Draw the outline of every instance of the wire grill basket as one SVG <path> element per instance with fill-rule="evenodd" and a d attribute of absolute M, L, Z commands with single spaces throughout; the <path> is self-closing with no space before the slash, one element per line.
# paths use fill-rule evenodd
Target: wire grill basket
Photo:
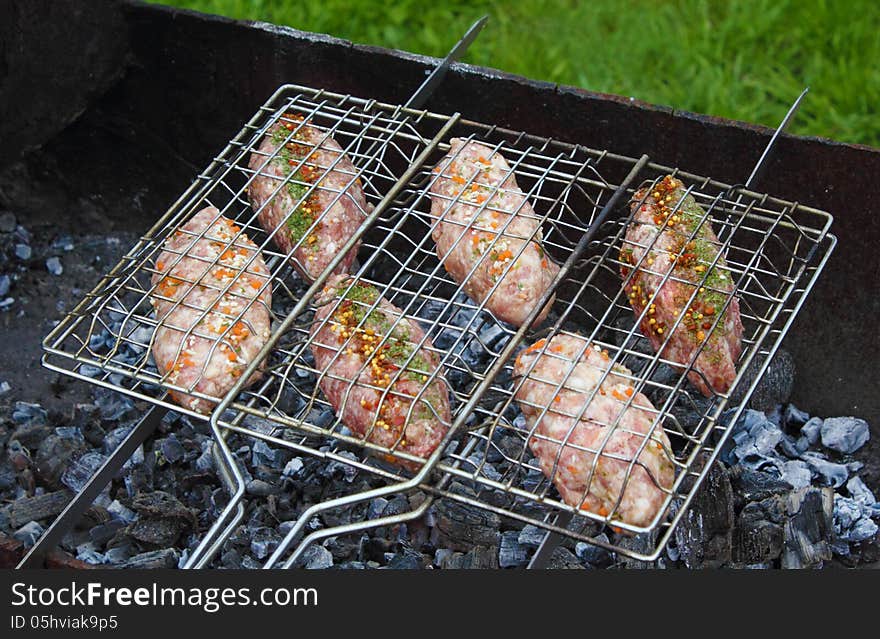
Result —
<path fill-rule="evenodd" d="M 236 432 L 327 459 L 341 461 L 386 478 L 390 486 L 420 487 L 434 495 L 465 502 L 641 558 L 655 558 L 661 551 L 751 393 L 836 244 L 827 213 L 637 159 L 441 115 L 294 86 L 281 87 L 161 219 L 45 339 L 45 366 L 204 419 L 170 402 L 168 390 L 194 392 L 192 388 L 177 388 L 157 371 L 149 355 L 156 322 L 149 303 L 156 260 L 165 239 L 207 204 L 215 206 L 257 244 L 269 269 L 273 292 L 271 337 L 234 389 L 219 399 L 211 419 L 223 434 Z M 452 403 L 450 430 L 438 450 L 427 459 L 408 453 L 400 440 L 388 447 L 355 436 L 333 412 L 316 381 L 328 371 L 318 370 L 313 359 L 315 304 L 333 265 L 312 283 L 304 282 L 292 264 L 294 251 L 282 253 L 271 239 L 276 229 L 262 229 L 247 199 L 247 186 L 255 175 L 247 163 L 269 126 L 295 113 L 337 141 L 353 163 L 368 203 L 363 223 L 347 248 L 361 241 L 352 281 L 370 284 L 401 310 L 401 317 L 423 326 L 440 366 L 420 373 L 446 386 Z M 629 370 L 631 387 L 651 400 L 652 427 L 644 442 L 661 427 L 670 439 L 667 455 L 677 475 L 652 523 L 639 526 L 622 521 L 614 511 L 600 514 L 563 502 L 533 456 L 528 443 L 536 436 L 513 397 L 524 380 L 512 375 L 515 355 L 538 339 L 558 334 L 581 335 Z M 689 369 L 656 354 L 641 335 L 622 287 L 620 254 L 630 217 L 628 202 L 642 181 L 653 182 L 668 174 L 679 176 L 713 225 L 739 300 L 745 333 L 732 392 L 704 397 L 687 379 Z M 446 217 L 449 205 L 431 207 L 430 186 L 438 177 L 433 170 L 455 137 L 478 141 L 503 156 L 532 207 L 540 229 L 522 240 L 541 241 L 545 252 L 562 269 L 542 301 L 553 301 L 548 318 L 537 326 L 514 327 L 498 321 L 444 270 L 430 232 Z M 219 525 L 204 541 L 216 547 L 232 530 Z M 611 544 L 595 539 L 604 524 L 621 533 Z M 295 540 L 290 534 L 268 564 L 278 562 Z M 382 460 L 389 455 L 408 463 L 409 472 Z M 249 389 L 244 382 L 259 367 L 264 373 Z M 227 510 L 239 507 L 244 491 L 238 491 Z M 453 480 L 469 485 L 469 491 L 449 489 Z M 539 410 L 552 411 L 553 393 Z M 634 548 L 632 534 L 649 540 Z M 350 496 L 352 503 L 370 497 L 366 494 Z"/>

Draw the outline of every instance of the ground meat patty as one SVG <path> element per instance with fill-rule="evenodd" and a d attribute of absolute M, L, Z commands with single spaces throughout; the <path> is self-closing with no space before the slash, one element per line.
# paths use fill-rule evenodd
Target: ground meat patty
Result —
<path fill-rule="evenodd" d="M 222 216 L 216 208 L 208 207 L 200 211 L 188 222 L 167 239 L 156 261 L 151 300 L 158 324 L 151 349 L 157 367 L 166 382 L 219 399 L 223 398 L 268 339 L 270 328 L 271 287 L 268 270 L 257 248 L 232 221 Z M 180 405 L 201 413 L 210 413 L 216 403 L 177 391 L 171 391 L 172 398 Z M 260 376 L 256 373 L 248 382 L 253 382 Z"/>
<path fill-rule="evenodd" d="M 581 336 L 557 335 L 549 343 L 542 339 L 518 355 L 514 368 L 516 376 L 525 376 L 515 395 L 530 428 L 534 428 L 528 445 L 539 460 L 544 475 L 551 479 L 565 502 L 572 506 L 638 526 L 649 526 L 662 506 L 674 479 L 669 440 L 659 423 L 645 444 L 653 422 L 652 406 L 645 396 L 634 391 L 626 368 L 616 363 L 603 382 L 601 377 L 609 367 L 610 357 Z M 628 467 L 644 443 L 643 449 L 627 478 Z M 574 446 L 592 449 L 593 453 Z"/>
<path fill-rule="evenodd" d="M 634 217 L 628 228 L 620 256 L 622 262 L 621 273 L 625 280 L 636 265 L 635 273 L 625 284 L 625 291 L 636 314 L 640 315 L 647 305 L 648 311 L 639 326 L 655 350 L 671 361 L 686 365 L 696 356 L 689 380 L 706 396 L 729 391 L 737 373 L 736 362 L 741 352 L 742 323 L 738 298 L 734 296 L 732 276 L 722 256 L 713 268 L 712 263 L 718 255 L 720 244 L 704 211 L 690 195 L 685 196 L 684 183 L 671 176 L 667 176 L 652 187 L 638 190 L 630 201 Z M 668 333 L 682 314 L 682 321 L 674 331 Z M 671 277 L 661 286 L 662 278 L 671 270 Z M 689 305 L 689 300 L 696 290 L 698 294 Z"/>
<path fill-rule="evenodd" d="M 544 255 L 540 220 L 520 189 L 506 159 L 486 145 L 453 138 L 449 152 L 433 170 L 437 175 L 431 186 L 432 214 L 440 219 L 432 232 L 438 255 L 447 271 L 459 282 L 470 297 L 482 303 L 500 320 L 520 326 L 553 281 L 560 268 Z M 543 321 L 553 302 L 552 298 L 535 321 L 536 325 Z M 498 288 L 489 296 L 490 290 L 497 284 Z"/>
<path fill-rule="evenodd" d="M 430 376 L 439 366 L 438 358 L 431 350 L 430 339 L 418 347 L 425 335 L 418 322 L 402 317 L 400 310 L 380 296 L 376 288 L 368 284 L 354 281 L 351 277 L 338 275 L 332 277 L 317 300 L 318 307 L 312 331 L 312 349 L 317 370 L 324 371 L 319 378 L 319 386 L 342 421 L 357 435 L 381 446 L 426 458 L 433 452 L 447 432 L 450 422 L 450 404 L 446 385 L 441 375 L 429 382 Z M 385 335 L 388 341 L 379 346 Z"/>
<path fill-rule="evenodd" d="M 338 143 L 324 131 L 305 122 L 300 115 L 287 114 L 268 129 L 257 151 L 251 154 L 248 167 L 256 172 L 248 188 L 249 198 L 261 224 L 283 252 L 292 253 L 291 262 L 306 279 L 315 280 L 359 227 L 369 210 L 360 180 L 352 163 Z M 356 256 L 358 243 L 345 256 L 334 272 L 341 273 L 348 272 Z M 295 171 L 289 181 L 282 186 L 282 181 Z"/>

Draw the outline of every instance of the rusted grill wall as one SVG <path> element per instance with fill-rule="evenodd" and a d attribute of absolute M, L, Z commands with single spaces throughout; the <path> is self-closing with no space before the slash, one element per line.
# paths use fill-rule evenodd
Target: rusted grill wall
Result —
<path fill-rule="evenodd" d="M 36 155 L 54 158 L 75 151 L 79 161 L 70 170 L 68 188 L 126 201 L 126 189 L 148 184 L 148 202 L 162 209 L 142 209 L 139 214 L 109 206 L 110 224 L 148 226 L 190 181 L 199 167 L 203 167 L 240 127 L 243 120 L 280 84 L 290 82 L 402 103 L 423 79 L 432 59 L 262 24 L 243 23 L 136 3 L 123 3 L 120 10 L 128 28 L 101 37 L 127 40 L 128 54 L 121 79 L 86 111 L 77 123 Z M 784 345 L 796 358 L 798 369 L 794 400 L 800 407 L 821 415 L 852 414 L 867 417 L 873 424 L 876 442 L 880 433 L 880 397 L 875 386 L 880 350 L 875 322 L 880 312 L 880 261 L 875 245 L 880 236 L 872 189 L 880 175 L 880 150 L 808 138 L 784 136 L 754 188 L 832 212 L 840 246 Z M 543 83 L 467 65 L 457 65 L 427 106 L 438 112 L 461 111 L 465 117 L 634 156 L 647 152 L 653 160 L 734 183 L 744 181 L 772 133 L 764 128 L 649 105 L 622 98 Z"/>

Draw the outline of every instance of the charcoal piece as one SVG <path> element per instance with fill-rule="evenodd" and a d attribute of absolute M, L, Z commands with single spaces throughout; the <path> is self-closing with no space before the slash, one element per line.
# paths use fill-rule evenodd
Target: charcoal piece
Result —
<path fill-rule="evenodd" d="M 798 489 L 803 488 L 810 485 L 812 477 L 812 473 L 808 464 L 801 460 L 791 460 L 783 463 L 781 479 L 790 484 L 793 488 Z"/>
<path fill-rule="evenodd" d="M 799 409 L 793 404 L 789 404 L 785 406 L 783 413 L 783 419 L 786 427 L 793 429 L 796 428 L 801 427 L 809 421 L 810 415 L 806 412 Z"/>
<path fill-rule="evenodd" d="M 58 515 L 67 505 L 73 497 L 72 492 L 65 490 L 61 490 L 14 501 L 3 510 L 8 518 L 9 525 L 13 528 L 18 528 L 31 521 L 38 521 Z"/>
<path fill-rule="evenodd" d="M 156 441 L 154 450 L 158 450 L 161 454 L 164 460 L 171 464 L 175 464 L 183 460 L 186 455 L 186 450 L 174 434 L 170 434 L 167 438 L 161 439 Z"/>
<path fill-rule="evenodd" d="M 879 514 L 874 508 L 874 502 L 869 503 L 863 498 L 845 497 L 838 494 L 834 494 L 833 519 L 834 528 L 838 541 L 848 543 L 857 543 L 873 537 L 877 531 L 877 527 L 870 517 Z M 855 483 L 850 479 L 848 489 L 852 483 L 855 490 Z M 847 554 L 838 549 L 837 554 Z"/>
<path fill-rule="evenodd" d="M 852 543 L 859 543 L 874 538 L 878 531 L 878 525 L 871 519 L 867 517 L 861 517 L 847 533 L 846 540 Z"/>
<path fill-rule="evenodd" d="M 584 567 L 575 555 L 565 547 L 559 546 L 553 552 L 547 564 L 546 568 L 550 570 L 559 570 L 563 569 L 568 570 L 572 569 L 581 571 Z"/>
<path fill-rule="evenodd" d="M 64 471 L 60 480 L 63 485 L 75 492 L 79 492 L 96 473 L 106 461 L 107 457 L 101 453 L 94 451 L 90 451 L 82 455 L 70 463 Z"/>
<path fill-rule="evenodd" d="M 14 213 L 7 211 L 3 211 L 0 215 L 0 233 L 12 233 L 15 229 L 17 225 L 17 221 Z"/>
<path fill-rule="evenodd" d="M 61 477 L 71 460 L 79 456 L 88 450 L 87 444 L 79 440 L 62 438 L 53 433 L 47 436 L 40 445 L 36 457 L 36 475 L 49 489 L 59 489 L 63 487 L 60 481 Z"/>
<path fill-rule="evenodd" d="M 332 568 L 334 562 L 332 553 L 323 546 L 317 544 L 313 544 L 306 548 L 303 552 L 296 560 L 292 566 L 296 568 L 303 568 L 312 570 Z"/>
<path fill-rule="evenodd" d="M 16 485 L 17 477 L 18 476 L 16 470 L 9 464 L 5 463 L 0 459 L 0 491 L 6 491 L 11 489 Z"/>
<path fill-rule="evenodd" d="M 831 462 L 823 458 L 820 453 L 808 452 L 802 456 L 802 460 L 806 463 L 817 478 L 822 486 L 827 486 L 840 487 L 847 481 L 850 471 L 847 465 Z"/>
<path fill-rule="evenodd" d="M 750 407 L 763 412 L 769 411 L 779 404 L 786 404 L 791 396 L 795 378 L 796 370 L 793 356 L 787 351 L 780 348 L 770 363 L 766 372 L 757 385 L 749 401 Z M 754 381 L 762 362 L 760 358 L 756 358 L 744 373 L 740 382 L 734 390 L 732 397 L 732 406 L 741 401 L 744 394 Z"/>
<path fill-rule="evenodd" d="M 453 551 L 453 550 L 445 548 L 440 548 L 435 551 L 435 555 L 433 561 L 434 566 L 441 569 L 457 569 L 461 568 L 463 553 Z"/>
<path fill-rule="evenodd" d="M 20 243 L 15 245 L 14 253 L 17 258 L 23 261 L 29 260 L 32 256 L 33 252 L 32 248 L 28 244 Z"/>
<path fill-rule="evenodd" d="M 408 549 L 402 552 L 394 554 L 387 564 L 387 569 L 402 570 L 421 570 L 424 566 L 424 559 L 420 553 Z"/>
<path fill-rule="evenodd" d="M 142 516 L 168 517 L 181 520 L 189 524 L 194 524 L 195 520 L 192 512 L 181 503 L 174 495 L 161 491 L 155 491 L 148 493 L 138 494 L 132 501 L 132 508 Z"/>
<path fill-rule="evenodd" d="M 734 466 L 727 472 L 734 492 L 734 509 L 739 510 L 748 502 L 763 500 L 771 496 L 786 493 L 791 490 L 792 486 L 785 481 L 767 473 L 755 471 L 739 466 Z"/>
<path fill-rule="evenodd" d="M 97 550 L 97 547 L 91 542 L 79 545 L 77 548 L 76 558 L 89 564 L 98 565 L 105 563 L 106 559 L 105 555 Z"/>
<path fill-rule="evenodd" d="M 616 534 L 616 545 L 633 552 L 644 555 L 652 553 L 657 544 L 657 529 L 651 531 L 629 536 L 622 534 Z M 654 569 L 658 567 L 657 562 L 634 558 L 621 554 L 619 558 L 625 568 L 634 569 Z"/>
<path fill-rule="evenodd" d="M 370 519 L 375 519 L 381 517 L 389 501 L 382 497 L 378 497 L 371 500 L 368 510 L 367 517 Z"/>
<path fill-rule="evenodd" d="M 781 555 L 783 543 L 783 526 L 786 520 L 785 502 L 783 496 L 773 495 L 760 501 L 751 502 L 745 505 L 737 518 L 733 536 L 732 559 L 734 565 L 742 566 L 765 563 L 775 561 Z"/>
<path fill-rule="evenodd" d="M 246 488 L 247 493 L 251 495 L 263 497 L 271 495 L 276 495 L 281 493 L 282 489 L 280 486 L 270 483 L 260 479 L 253 479 L 247 483 Z"/>
<path fill-rule="evenodd" d="M 499 550 L 498 563 L 501 568 L 512 568 L 525 566 L 528 562 L 530 554 L 530 549 L 519 542 L 520 531 L 504 531 L 501 536 Z"/>
<path fill-rule="evenodd" d="M 528 523 L 519 533 L 518 538 L 519 545 L 520 544 L 527 547 L 536 548 L 542 543 L 548 531 Z"/>
<path fill-rule="evenodd" d="M 472 548 L 461 557 L 460 569 L 499 569 L 498 556 L 498 547 L 494 545 L 492 546 L 485 546 L 479 545 Z"/>
<path fill-rule="evenodd" d="M 855 501 L 865 506 L 871 507 L 876 505 L 880 506 L 874 494 L 868 487 L 861 478 L 857 476 L 853 476 L 848 481 L 846 485 L 847 490 Z M 880 509 L 878 509 L 876 514 L 880 515 Z"/>
<path fill-rule="evenodd" d="M 120 521 L 112 521 L 107 523 L 94 526 L 89 530 L 89 534 L 91 541 L 99 546 L 106 544 L 110 540 L 126 525 Z"/>
<path fill-rule="evenodd" d="M 355 539 L 350 535 L 328 538 L 323 544 L 333 555 L 335 560 L 342 561 L 355 558 L 360 547 L 360 539 Z"/>
<path fill-rule="evenodd" d="M 357 476 L 359 470 L 354 466 L 350 465 L 337 460 L 333 460 L 320 468 L 319 472 L 323 477 L 330 478 L 338 477 L 343 479 L 348 483 L 352 483 Z M 357 461 L 357 457 L 348 451 L 344 451 L 339 455 Z"/>
<path fill-rule="evenodd" d="M 600 546 L 583 542 L 578 542 L 575 547 L 575 554 L 579 559 L 596 567 L 605 567 L 611 564 L 613 560 L 612 554 L 606 549 Z M 596 536 L 596 540 L 601 542 L 608 543 L 609 539 L 605 533 L 601 533 Z"/>
<path fill-rule="evenodd" d="M 136 412 L 132 399 L 126 396 L 114 392 L 107 389 L 96 389 L 94 403 L 102 420 L 110 426 L 116 427 L 119 421 L 130 416 L 134 416 Z"/>
<path fill-rule="evenodd" d="M 138 520 L 126 528 L 126 534 L 134 540 L 153 547 L 167 547 L 176 543 L 184 530 L 184 524 L 179 520 L 171 518 L 153 517 L 146 517 Z"/>
<path fill-rule="evenodd" d="M 63 266 L 60 258 L 54 256 L 46 259 L 46 267 L 50 274 L 54 276 L 60 276 L 63 272 Z"/>
<path fill-rule="evenodd" d="M 823 562 L 831 559 L 832 554 L 830 542 L 833 537 L 833 509 L 834 493 L 831 488 L 818 488 L 810 487 L 790 492 L 786 498 L 786 507 L 788 518 L 784 526 L 784 542 L 781 563 L 781 568 L 808 568 L 821 566 Z"/>
<path fill-rule="evenodd" d="M 704 416 L 709 413 L 713 402 L 709 399 L 702 396 L 697 396 L 689 397 L 681 395 L 669 410 L 684 431 L 690 433 L 695 432 Z M 653 399 L 658 405 L 662 405 L 665 400 L 663 397 L 654 397 Z"/>
<path fill-rule="evenodd" d="M 241 568 L 242 558 L 240 552 L 234 548 L 227 548 L 223 550 L 221 557 L 221 564 L 224 568 L 231 569 L 236 569 Z"/>
<path fill-rule="evenodd" d="M 15 428 L 9 439 L 10 442 L 17 441 L 26 448 L 33 451 L 38 450 L 41 444 L 47 437 L 53 433 L 53 429 L 44 423 L 25 423 Z"/>
<path fill-rule="evenodd" d="M 805 438 L 809 445 L 814 445 L 818 443 L 820 437 L 820 433 L 824 420 L 817 417 L 812 417 L 803 425 L 800 431 L 801 435 Z"/>
<path fill-rule="evenodd" d="M 48 415 L 46 410 L 42 408 L 39 404 L 17 401 L 14 406 L 12 413 L 12 420 L 19 424 L 31 426 L 38 425 L 46 425 Z"/>
<path fill-rule="evenodd" d="M 868 424 L 864 420 L 852 417 L 837 417 L 825 419 L 822 424 L 820 432 L 822 446 L 844 454 L 852 454 L 866 443 L 870 436 Z"/>
<path fill-rule="evenodd" d="M 300 474 L 304 467 L 304 463 L 301 457 L 295 457 L 286 464 L 282 473 L 283 477 L 294 477 Z"/>
<path fill-rule="evenodd" d="M 66 438 L 77 439 L 85 441 L 85 437 L 79 427 L 73 426 L 67 426 L 63 427 L 57 427 L 53 430 L 59 437 Z"/>
<path fill-rule="evenodd" d="M 13 538 L 21 542 L 26 546 L 33 546 L 43 533 L 44 529 L 40 524 L 35 521 L 32 521 L 25 524 L 15 531 L 12 535 Z"/>
<path fill-rule="evenodd" d="M 403 495 L 397 495 L 386 504 L 381 514 L 382 517 L 388 517 L 400 515 L 411 511 L 412 509 L 408 499 Z"/>
<path fill-rule="evenodd" d="M 252 453 L 251 464 L 256 467 L 262 465 L 274 466 L 282 464 L 279 463 L 281 456 L 278 450 L 271 447 L 263 440 L 255 440 L 252 449 Z"/>
<path fill-rule="evenodd" d="M 783 433 L 779 445 L 780 451 L 787 457 L 791 459 L 797 459 L 805 451 L 798 447 L 797 441 L 789 435 Z"/>
<path fill-rule="evenodd" d="M 256 559 L 262 560 L 269 556 L 277 547 L 281 540 L 272 528 L 264 527 L 254 531 L 250 544 L 250 548 L 251 552 Z"/>
<path fill-rule="evenodd" d="M 182 533 L 195 527 L 196 521 L 192 512 L 187 508 L 174 496 L 162 491 L 138 494 L 132 501 L 132 508 L 141 516 L 125 529 L 128 536 L 144 544 L 155 546 L 169 546 L 175 544 Z"/>
<path fill-rule="evenodd" d="M 180 556 L 179 552 L 173 548 L 163 548 L 163 549 L 142 553 L 131 557 L 119 563 L 116 567 L 120 569 L 150 569 L 173 568 L 177 567 Z"/>
<path fill-rule="evenodd" d="M 676 529 L 675 536 L 681 559 L 688 568 L 717 568 L 731 560 L 732 534 L 734 525 L 733 490 L 725 468 L 719 463 L 714 463 Z"/>
<path fill-rule="evenodd" d="M 456 550 L 469 551 L 474 545 L 491 546 L 496 546 L 500 543 L 499 538 L 500 517 L 496 514 L 477 507 L 450 500 L 444 499 L 435 504 L 435 528 L 439 534 L 439 545 Z"/>
<path fill-rule="evenodd" d="M 121 545 L 119 546 L 107 549 L 104 555 L 106 562 L 110 564 L 119 564 L 129 559 L 132 555 L 132 545 Z"/>

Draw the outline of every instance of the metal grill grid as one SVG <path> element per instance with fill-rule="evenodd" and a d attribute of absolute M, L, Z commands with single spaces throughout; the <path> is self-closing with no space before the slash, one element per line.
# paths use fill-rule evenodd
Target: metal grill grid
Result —
<path fill-rule="evenodd" d="M 662 531 L 652 549 L 638 553 L 617 542 L 609 547 L 634 556 L 655 557 L 661 550 L 727 432 L 718 419 L 730 398 L 720 395 L 706 400 L 687 384 L 685 373 L 669 373 L 670 362 L 655 355 L 634 328 L 634 316 L 622 292 L 618 257 L 629 214 L 609 218 L 592 228 L 613 197 L 633 193 L 631 178 L 677 174 L 709 213 L 737 287 L 745 329 L 734 400 L 747 399 L 834 247 L 828 214 L 634 159 L 443 116 L 288 85 L 273 96 L 171 209 L 46 339 L 44 363 L 51 368 L 182 411 L 164 397 L 168 387 L 151 366 L 147 336 L 155 325 L 148 308 L 150 268 L 165 238 L 209 202 L 237 224 L 259 246 L 269 268 L 273 286 L 273 335 L 261 354 L 265 375 L 260 383 L 236 396 L 237 387 L 221 402 L 212 419 L 225 434 L 237 432 L 305 453 L 354 465 L 395 483 L 407 480 L 398 467 L 378 463 L 372 453 L 390 453 L 401 459 L 420 461 L 395 447 L 383 448 L 350 435 L 338 419 L 319 424 L 312 418 L 329 407 L 314 383 L 319 374 L 308 354 L 313 311 L 311 304 L 328 272 L 311 289 L 294 274 L 289 255 L 279 253 L 247 203 L 246 186 L 253 175 L 246 162 L 267 128 L 284 113 L 297 111 L 336 139 L 356 166 L 368 200 L 378 208 L 358 232 L 362 239 L 357 279 L 375 285 L 382 295 L 425 328 L 442 363 L 430 376 L 444 375 L 453 402 L 453 430 L 436 465 L 438 479 L 420 484 L 432 494 L 469 503 L 595 543 L 596 526 L 606 523 L 633 532 Z M 650 397 L 656 408 L 655 429 L 661 422 L 670 438 L 677 477 L 664 506 L 676 505 L 670 521 L 660 512 L 652 526 L 637 527 L 560 502 L 550 481 L 536 468 L 527 444 L 532 435 L 513 400 L 512 357 L 529 342 L 560 332 L 578 333 L 607 349 L 612 360 L 633 369 L 632 386 Z M 451 136 L 483 141 L 504 156 L 540 220 L 545 251 L 564 268 L 554 285 L 557 297 L 544 327 L 527 333 L 496 321 L 451 279 L 438 260 L 429 232 L 439 219 L 432 213 L 428 194 L 435 164 L 448 150 Z M 204 540 L 216 551 L 237 520 L 222 529 L 226 514 Z M 474 499 L 445 487 L 451 478 L 468 481 L 476 491 Z M 562 528 L 562 517 L 577 516 L 580 532 Z M 268 563 L 278 561 L 293 541 L 291 534 Z M 226 510 L 240 509 L 243 490 L 238 490 Z M 758 369 L 750 388 L 741 381 L 747 369 Z M 102 350 L 93 347 L 97 335 L 109 335 Z M 127 348 L 138 357 L 118 358 Z M 417 477 L 429 480 L 426 467 Z"/>

